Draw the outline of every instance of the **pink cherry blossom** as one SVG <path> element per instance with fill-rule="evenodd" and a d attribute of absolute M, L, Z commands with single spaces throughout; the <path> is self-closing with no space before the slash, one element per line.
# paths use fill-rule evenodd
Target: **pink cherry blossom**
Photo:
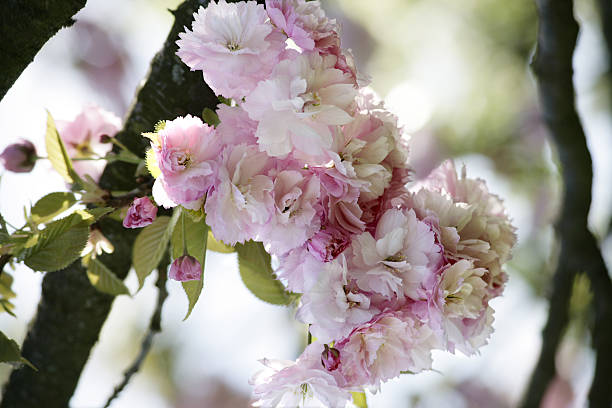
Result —
<path fill-rule="evenodd" d="M 210 2 L 206 8 L 202 7 L 194 15 L 195 19 L 192 25 L 192 31 L 187 30 L 179 35 L 177 55 L 193 70 L 202 70 L 206 82 L 215 93 L 238 100 L 247 95 L 256 87 L 258 82 L 266 78 L 278 62 L 281 54 L 285 50 L 284 36 L 274 30 L 263 7 L 253 1 L 229 3 L 223 0 Z"/>
<path fill-rule="evenodd" d="M 343 379 L 336 374 L 325 369 L 321 361 L 321 355 L 323 348 L 322 344 L 318 342 L 308 346 L 297 361 L 275 360 L 264 359 L 260 362 L 266 367 L 252 377 L 250 383 L 254 385 L 253 394 L 253 406 L 258 407 L 311 408 L 325 408 L 329 407 L 338 408 L 344 408 L 351 397 L 350 392 L 342 387 Z"/>
<path fill-rule="evenodd" d="M 231 245 L 255 238 L 262 228 L 272 217 L 274 209 L 273 193 L 274 185 L 272 179 L 266 175 L 271 165 L 269 158 L 263 153 L 258 151 L 257 147 L 242 144 L 237 146 L 225 148 L 221 156 L 217 182 L 207 198 L 205 208 L 207 215 L 207 222 L 217 238 Z"/>
<path fill-rule="evenodd" d="M 137 198 L 131 204 L 123 221 L 123 226 L 127 228 L 140 228 L 150 224 L 155 220 L 158 209 L 151 201 L 148 197 L 143 197 Z"/>
<path fill-rule="evenodd" d="M 399 376 L 402 371 L 418 372 L 432 368 L 431 351 L 436 345 L 436 340 L 429 327 L 410 318 L 407 314 L 400 312 L 385 312 L 378 316 L 370 322 L 359 327 L 348 337 L 335 345 L 341 356 L 341 372 L 351 386 L 368 386 L 376 391 L 380 386 L 380 382 Z"/>
<path fill-rule="evenodd" d="M 112 137 L 118 132 L 121 126 L 121 120 L 112 113 L 93 105 L 88 105 L 72 121 L 56 120 L 56 125 L 58 132 L 64 143 L 68 154 L 72 158 L 95 158 L 104 157 L 112 148 L 112 144 L 108 143 L 101 143 L 101 137 L 105 135 Z M 84 178 L 86 174 L 90 176 L 96 181 L 99 179 L 106 164 L 104 160 L 80 160 L 78 161 L 73 161 L 73 166 L 78 175 Z"/>
<path fill-rule="evenodd" d="M 284 170 L 277 174 L 274 180 L 273 194 L 275 203 L 273 216 L 260 231 L 261 240 L 266 244 L 270 245 L 271 252 L 281 254 L 302 245 L 319 230 L 319 217 L 317 217 L 317 207 L 320 196 L 320 184 L 318 178 L 308 171 Z"/>
<path fill-rule="evenodd" d="M 334 68 L 335 57 L 331 56 L 322 58 L 317 53 L 307 53 L 299 56 L 292 60 L 283 60 L 277 65 L 270 79 L 260 82 L 255 90 L 247 97 L 243 107 L 252 119 L 259 122 L 256 134 L 260 148 L 275 157 L 285 157 L 290 153 L 308 159 L 323 158 L 331 146 L 332 134 L 329 125 L 342 125 L 350 122 L 356 90 L 348 77 L 342 72 Z"/>
<path fill-rule="evenodd" d="M 216 163 L 221 147 L 220 143 L 215 133 L 215 129 L 205 124 L 198 118 L 189 115 L 166 122 L 165 126 L 151 143 L 161 174 L 155 182 L 161 186 L 168 198 L 174 203 L 189 207 L 194 207 L 190 204 L 202 199 L 214 182 L 216 173 Z M 159 185 L 158 189 L 154 189 L 154 197 L 156 201 L 162 203 L 167 202 L 162 197 L 158 200 Z"/>
<path fill-rule="evenodd" d="M 371 306 L 369 296 L 361 291 L 350 282 L 346 264 L 343 255 L 335 261 L 323 264 L 323 270 L 315 284 L 302 295 L 300 306 L 296 315 L 297 319 L 305 323 L 311 324 L 310 331 L 316 338 L 324 342 L 342 339 L 358 326 L 368 321 L 381 310 Z"/>
<path fill-rule="evenodd" d="M 183 282 L 185 281 L 198 280 L 201 278 L 202 270 L 202 266 L 198 260 L 192 256 L 184 255 L 176 259 L 175 259 L 171 265 L 168 276 L 169 278 L 174 280 Z"/>

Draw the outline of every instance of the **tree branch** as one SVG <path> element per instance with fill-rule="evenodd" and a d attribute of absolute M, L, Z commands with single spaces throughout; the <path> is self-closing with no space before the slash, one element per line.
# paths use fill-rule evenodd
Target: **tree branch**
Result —
<path fill-rule="evenodd" d="M 38 368 L 39 373 L 25 367 L 14 370 L 6 386 L 0 408 L 66 407 L 76 387 L 78 380 L 112 304 L 113 298 L 95 290 L 89 282 L 84 269 L 78 261 L 64 270 L 46 274 L 43 283 L 42 297 L 35 320 L 24 342 L 22 354 Z M 193 13 L 207 1 L 187 0 L 174 11 L 175 22 L 162 49 L 153 59 L 147 81 L 139 91 L 123 128 L 117 136 L 132 151 L 143 155 L 147 144 L 140 134 L 153 129 L 156 122 L 162 119 L 170 119 L 185 114 L 200 115 L 204 107 L 214 108 L 219 101 L 205 84 L 200 73 L 191 71 L 176 56 L 178 33 L 191 23 Z M 105 256 L 102 260 L 121 280 L 125 277 L 131 265 L 131 250 L 137 231 L 125 229 L 116 221 L 105 219 L 100 222 L 103 233 L 114 244 L 115 252 L 110 256 Z M 134 176 L 135 166 L 118 162 L 107 165 L 101 181 L 102 188 L 128 191 L 138 186 Z"/>
<path fill-rule="evenodd" d="M 169 254 L 166 254 L 158 268 L 158 275 L 156 285 L 158 289 L 158 293 L 156 305 L 154 312 L 151 318 L 150 325 L 141 345 L 140 351 L 137 357 L 124 374 L 124 378 L 120 384 L 116 386 L 113 393 L 108 399 L 103 408 L 109 408 L 113 400 L 119 396 L 119 395 L 128 384 L 132 377 L 139 371 L 141 366 L 149 352 L 151 348 L 154 335 L 161 331 L 161 316 L 163 305 L 168 295 L 166 287 L 167 275 L 167 268 L 169 264 Z"/>
<path fill-rule="evenodd" d="M 0 89 L 0 101 L 23 71 L 30 63 L 43 45 L 58 31 L 63 27 L 71 26 L 74 22 L 72 16 L 85 6 L 86 0 L 3 0 L 0 4 L 0 37 L 3 39 L 0 43 Z"/>
<path fill-rule="evenodd" d="M 554 277 L 548 320 L 543 331 L 543 342 L 540 357 L 533 373 L 523 407 L 539 407 L 544 394 L 555 373 L 555 355 L 568 321 L 568 305 L 574 278 L 579 271 L 586 271 L 590 279 L 595 292 L 596 318 L 593 344 L 597 354 L 597 363 L 595 376 L 589 396 L 591 406 L 610 406 L 612 359 L 609 354 L 612 343 L 611 310 L 612 286 L 595 239 L 586 226 L 591 200 L 592 164 L 583 129 L 575 107 L 572 60 L 578 32 L 578 25 L 573 16 L 573 5 L 571 0 L 536 0 L 540 20 L 537 47 L 532 66 L 538 80 L 538 88 L 543 114 L 557 148 L 562 167 L 564 189 L 561 214 L 556 225 L 561 244 L 557 270 Z"/>

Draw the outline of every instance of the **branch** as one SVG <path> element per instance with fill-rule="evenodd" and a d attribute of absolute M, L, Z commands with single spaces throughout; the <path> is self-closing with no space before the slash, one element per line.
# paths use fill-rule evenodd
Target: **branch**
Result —
<path fill-rule="evenodd" d="M 561 242 L 558 264 L 554 278 L 548 319 L 544 329 L 542 349 L 525 398 L 524 407 L 539 407 L 542 399 L 555 372 L 555 355 L 568 321 L 568 305 L 574 278 L 579 271 L 586 271 L 594 289 L 596 314 L 593 345 L 597 354 L 596 373 L 589 396 L 591 406 L 609 406 L 612 387 L 610 372 L 612 363 L 610 353 L 612 342 L 612 329 L 610 325 L 612 309 L 612 285 L 595 239 L 586 226 L 591 201 L 592 173 L 592 164 L 585 137 L 575 106 L 575 93 L 573 85 L 572 59 L 578 32 L 578 25 L 573 16 L 573 5 L 571 0 L 536 0 L 540 20 L 537 47 L 532 66 L 538 80 L 538 88 L 543 114 L 557 148 L 562 167 L 564 190 L 561 214 L 555 225 Z"/>
<path fill-rule="evenodd" d="M 22 72 L 30 63 L 43 45 L 58 31 L 63 27 L 71 26 L 74 22 L 72 16 L 85 6 L 86 0 L 3 0 L 0 4 L 0 39 L 0 66 L 0 101 Z"/>
<path fill-rule="evenodd" d="M 36 373 L 27 367 L 14 370 L 6 386 L 0 408 L 66 407 L 75 389 L 82 370 L 89 357 L 90 350 L 98 339 L 100 330 L 110 310 L 113 298 L 96 291 L 89 282 L 84 269 L 78 261 L 64 270 L 46 274 L 43 283 L 42 296 L 36 318 L 24 342 L 22 354 L 40 370 Z M 153 129 L 156 122 L 161 119 L 169 119 L 185 114 L 200 115 L 204 107 L 214 108 L 219 101 L 204 83 L 200 73 L 192 72 L 176 56 L 178 33 L 190 24 L 193 14 L 204 1 L 187 0 L 174 11 L 175 22 L 162 49 L 153 59 L 147 81 L 139 91 L 127 119 L 123 130 L 116 136 L 132 151 L 144 155 L 146 143 L 140 133 Z M 114 244 L 115 253 L 101 259 L 121 280 L 125 277 L 131 265 L 131 250 L 137 231 L 124 229 L 117 221 L 105 219 L 100 222 L 104 235 Z M 129 191 L 138 186 L 134 176 L 135 166 L 118 162 L 107 165 L 101 181 L 102 188 Z"/>
<path fill-rule="evenodd" d="M 156 284 L 158 290 L 158 294 L 156 306 L 150 322 L 149 328 L 141 345 L 141 349 L 137 357 L 129 368 L 125 371 L 123 381 L 115 387 L 113 394 L 108 399 L 103 408 L 109 408 L 113 400 L 119 396 L 119 395 L 128 384 L 133 375 L 137 373 L 149 352 L 151 348 L 154 335 L 161 331 L 161 314 L 163 305 L 168 295 L 166 287 L 167 275 L 167 268 L 169 264 L 169 254 L 167 254 L 158 268 L 158 276 Z"/>

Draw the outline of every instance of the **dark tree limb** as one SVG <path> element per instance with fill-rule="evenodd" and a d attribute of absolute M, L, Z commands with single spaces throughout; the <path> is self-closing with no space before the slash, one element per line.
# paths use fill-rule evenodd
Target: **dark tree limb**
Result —
<path fill-rule="evenodd" d="M 169 254 L 166 254 L 158 268 L 158 275 L 156 284 L 158 291 L 156 306 L 151 319 L 148 330 L 141 344 L 141 348 L 139 353 L 135 360 L 125 372 L 122 382 L 115 387 L 113 393 L 108 399 L 103 408 L 109 408 L 112 403 L 126 387 L 133 376 L 139 371 L 151 348 L 154 336 L 161 331 L 161 316 L 163 305 L 168 295 L 166 287 L 167 275 L 167 268 L 169 264 Z"/>
<path fill-rule="evenodd" d="M 38 373 L 26 367 L 14 370 L 5 388 L 0 408 L 40 408 L 67 407 L 92 348 L 99 336 L 100 331 L 112 305 L 113 298 L 96 291 L 89 282 L 84 269 L 78 261 L 64 270 L 46 274 L 43 283 L 42 295 L 35 320 L 23 344 L 22 354 L 38 368 Z M 162 49 L 153 59 L 147 81 L 138 92 L 123 129 L 117 136 L 131 151 L 144 155 L 146 144 L 140 132 L 151 131 L 157 121 L 187 114 L 200 115 L 204 107 L 214 108 L 218 100 L 204 83 L 200 72 L 192 72 L 176 56 L 178 33 L 191 23 L 193 13 L 207 1 L 187 0 L 174 11 L 175 22 Z M 124 229 L 119 222 L 104 219 L 99 224 L 106 237 L 114 244 L 115 253 L 101 259 L 120 278 L 125 278 L 131 263 L 131 250 L 137 231 Z M 101 180 L 102 188 L 130 191 L 138 186 L 134 176 L 135 166 L 116 162 L 107 166 Z"/>
<path fill-rule="evenodd" d="M 45 43 L 63 27 L 71 26 L 74 22 L 72 18 L 79 10 L 85 6 L 86 0 L 2 0 L 0 6 L 0 57 L 0 101 L 26 67 L 31 63 L 35 56 Z"/>
<path fill-rule="evenodd" d="M 538 88 L 543 115 L 557 148 L 562 168 L 564 189 L 561 214 L 556 224 L 556 229 L 561 242 L 558 264 L 554 278 L 548 319 L 544 328 L 542 349 L 524 401 L 524 407 L 539 407 L 548 386 L 555 374 L 555 355 L 568 321 L 568 307 L 574 278 L 578 272 L 585 271 L 590 279 L 593 287 L 596 311 L 593 345 L 597 354 L 596 372 L 589 396 L 589 401 L 592 407 L 609 407 L 612 390 L 612 358 L 610 352 L 612 348 L 612 285 L 595 238 L 587 228 L 587 220 L 591 202 L 592 164 L 583 129 L 575 107 L 572 60 L 579 27 L 573 16 L 573 5 L 571 0 L 536 0 L 540 20 L 536 53 L 532 65 L 538 81 Z"/>

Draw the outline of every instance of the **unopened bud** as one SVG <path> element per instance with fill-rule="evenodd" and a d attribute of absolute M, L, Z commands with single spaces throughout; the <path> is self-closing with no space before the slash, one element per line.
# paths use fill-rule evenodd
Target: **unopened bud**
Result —
<path fill-rule="evenodd" d="M 36 150 L 33 144 L 27 140 L 23 140 L 22 142 L 9 145 L 5 149 L 0 155 L 0 161 L 6 170 L 19 173 L 30 172 L 33 168 L 37 159 Z"/>
<path fill-rule="evenodd" d="M 105 134 L 101 135 L 99 141 L 101 142 L 99 143 L 106 144 L 111 143 L 112 141 L 111 137 L 108 135 Z"/>
<path fill-rule="evenodd" d="M 185 282 L 183 281 L 200 280 L 202 272 L 202 267 L 200 263 L 197 259 L 192 256 L 187 255 L 183 255 L 175 260 L 172 264 L 168 276 L 169 278 L 178 281 Z"/>
<path fill-rule="evenodd" d="M 331 348 L 326 344 L 321 356 L 321 360 L 323 367 L 329 371 L 333 371 L 337 369 L 340 365 L 340 351 L 334 348 Z"/>

